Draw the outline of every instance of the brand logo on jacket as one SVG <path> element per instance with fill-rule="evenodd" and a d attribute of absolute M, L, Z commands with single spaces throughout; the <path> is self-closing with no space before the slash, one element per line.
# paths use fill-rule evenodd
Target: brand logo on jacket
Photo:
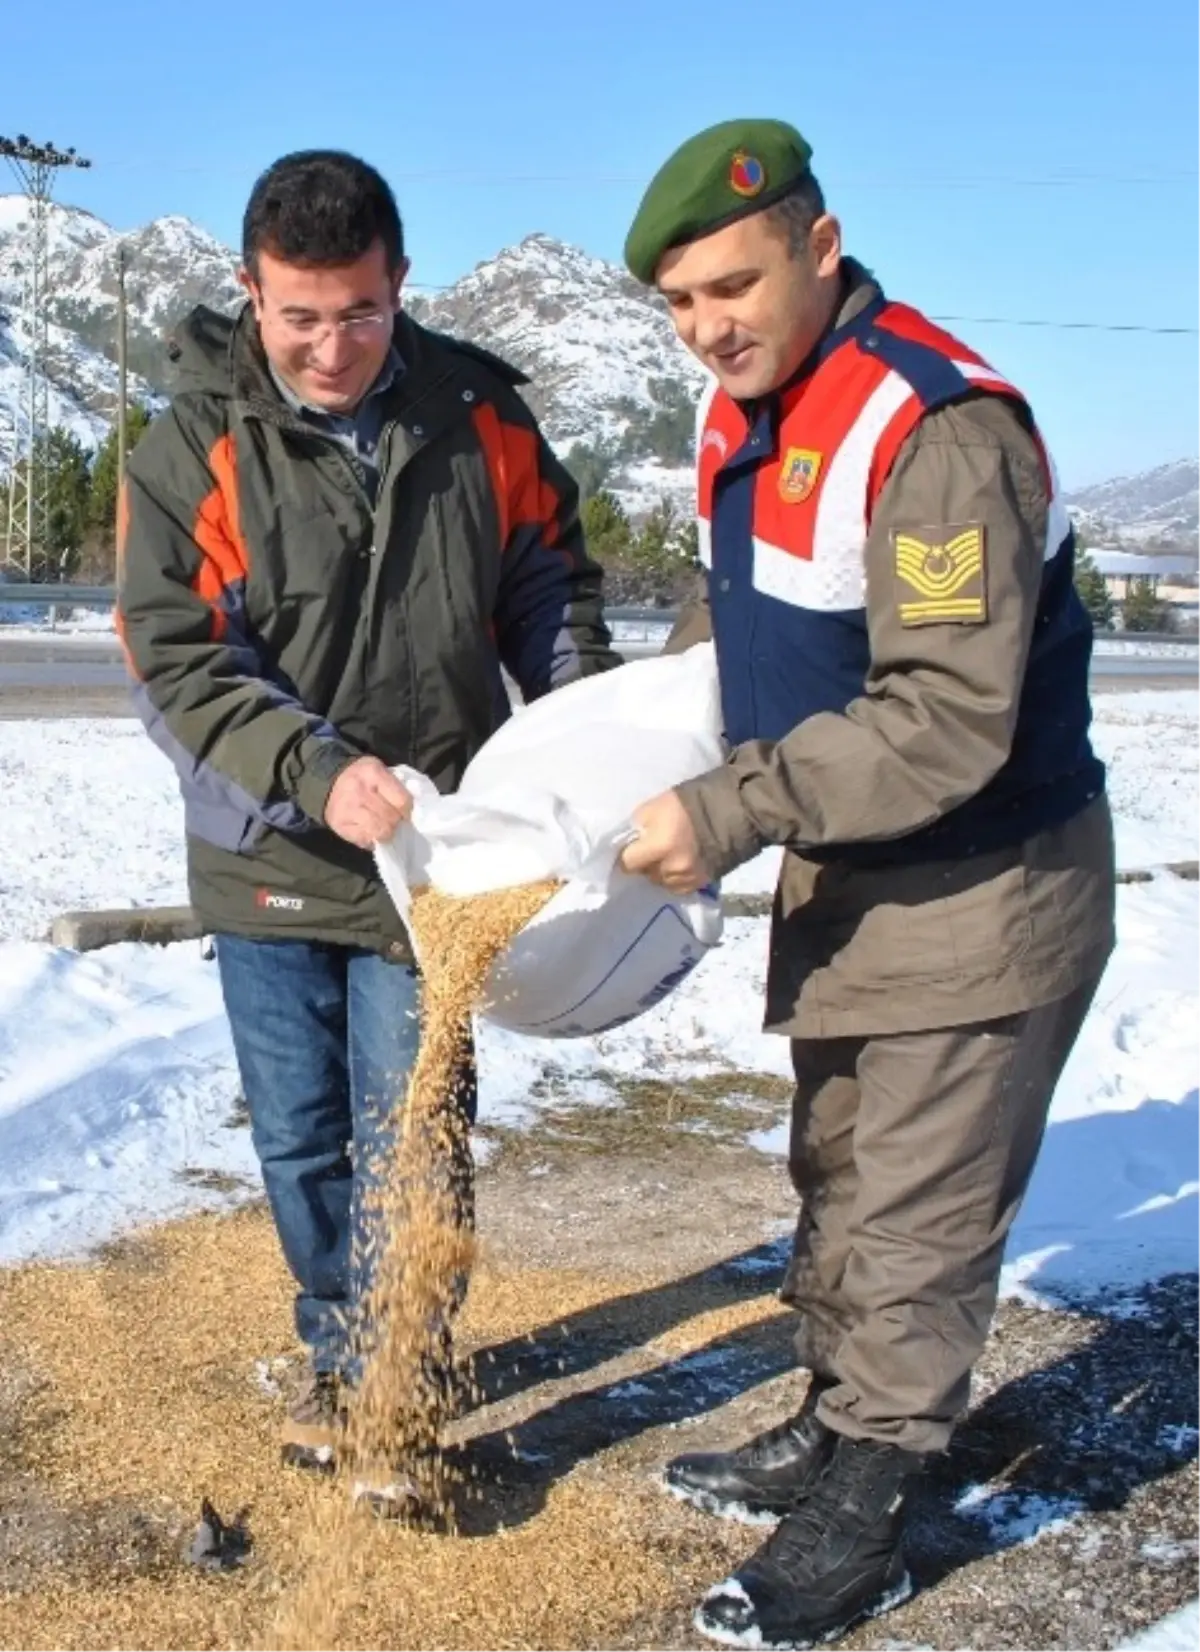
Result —
<path fill-rule="evenodd" d="M 269 909 L 289 911 L 303 911 L 305 904 L 304 898 L 280 894 L 260 887 L 255 893 L 255 903 L 261 909 Z"/>
<path fill-rule="evenodd" d="M 789 447 L 781 464 L 779 479 L 779 494 L 785 502 L 794 504 L 803 502 L 811 495 L 816 485 L 822 462 L 822 454 L 814 450 Z"/>

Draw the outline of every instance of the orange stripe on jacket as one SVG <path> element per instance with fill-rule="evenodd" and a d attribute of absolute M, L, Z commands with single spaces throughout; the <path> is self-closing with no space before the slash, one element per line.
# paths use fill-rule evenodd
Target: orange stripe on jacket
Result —
<path fill-rule="evenodd" d="M 119 488 L 117 497 L 115 530 L 117 569 L 122 570 L 124 563 L 124 558 L 130 523 L 130 512 L 128 482 L 123 480 Z"/>
<path fill-rule="evenodd" d="M 541 474 L 539 464 L 539 442 L 535 432 L 502 421 L 493 407 L 486 403 L 473 410 L 473 422 L 486 459 L 496 499 L 502 547 L 506 547 L 515 528 L 534 525 L 542 529 L 549 546 L 555 546 L 559 531 L 557 520 L 560 500 L 556 491 Z"/>
<path fill-rule="evenodd" d="M 120 586 L 123 571 L 125 548 L 128 536 L 130 512 L 127 482 L 122 482 L 117 497 L 115 531 L 117 580 Z M 122 650 L 127 671 L 133 679 L 140 681 L 141 676 L 134 662 L 128 645 L 124 618 L 118 599 L 113 612 L 114 627 Z"/>
<path fill-rule="evenodd" d="M 201 553 L 201 562 L 192 586 L 213 608 L 214 639 L 219 639 L 224 632 L 226 617 L 219 600 L 230 585 L 245 578 L 248 570 L 248 552 L 240 524 L 236 459 L 233 437 L 226 433 L 215 442 L 209 454 L 209 464 L 215 483 L 199 505 L 193 527 L 193 537 Z"/>

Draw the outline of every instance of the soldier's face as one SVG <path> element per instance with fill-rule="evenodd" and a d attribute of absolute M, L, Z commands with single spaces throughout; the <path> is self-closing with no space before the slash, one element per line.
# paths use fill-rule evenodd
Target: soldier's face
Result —
<path fill-rule="evenodd" d="M 330 267 L 289 264 L 265 251 L 258 256 L 255 272 L 242 271 L 240 278 L 251 298 L 265 351 L 274 369 L 306 405 L 333 413 L 347 413 L 357 406 L 377 376 L 387 356 L 407 263 L 390 271 L 383 243 L 378 241 L 358 261 Z"/>
<path fill-rule="evenodd" d="M 709 236 L 664 254 L 655 276 L 681 340 L 715 376 L 730 395 L 741 400 L 762 396 L 786 381 L 821 337 L 836 307 L 841 250 L 840 227 L 829 214 L 818 220 L 802 250 L 796 252 L 766 211 L 746 217 Z"/>

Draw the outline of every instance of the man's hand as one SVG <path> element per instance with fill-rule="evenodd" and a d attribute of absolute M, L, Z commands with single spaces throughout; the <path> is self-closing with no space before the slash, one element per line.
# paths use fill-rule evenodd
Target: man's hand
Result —
<path fill-rule="evenodd" d="M 626 872 L 642 874 L 676 894 L 692 893 L 710 881 L 700 858 L 699 844 L 689 816 L 675 791 L 668 791 L 638 808 L 632 818 L 639 835 L 622 851 L 621 864 Z"/>
<path fill-rule="evenodd" d="M 324 823 L 343 839 L 361 848 L 370 849 L 374 844 L 389 840 L 398 825 L 410 815 L 413 803 L 410 793 L 391 773 L 385 764 L 375 757 L 367 756 L 353 761 L 338 775 L 330 791 L 325 807 Z"/>

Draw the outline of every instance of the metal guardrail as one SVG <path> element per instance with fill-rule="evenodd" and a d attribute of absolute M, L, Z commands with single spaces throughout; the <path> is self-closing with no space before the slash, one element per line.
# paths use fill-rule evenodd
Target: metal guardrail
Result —
<path fill-rule="evenodd" d="M 34 584 L 0 583 L 0 608 L 7 606 L 52 609 L 86 608 L 107 609 L 115 607 L 116 589 L 112 586 L 89 586 L 46 583 Z M 674 624 L 677 616 L 675 609 L 614 607 L 606 610 L 606 619 L 610 624 L 654 632 L 669 630 Z"/>
<path fill-rule="evenodd" d="M 0 606 L 28 606 L 48 609 L 91 608 L 107 609 L 115 605 L 116 587 L 57 584 L 28 584 L 0 583 Z M 641 631 L 643 640 L 652 640 L 674 626 L 678 611 L 668 608 L 615 606 L 605 610 L 606 622 L 623 629 L 622 641 L 639 640 L 629 633 Z M 1183 652 L 1200 649 L 1200 637 L 1177 632 L 1159 633 L 1101 632 L 1096 635 L 1095 645 L 1098 652 L 1124 652 L 1131 649 L 1167 645 Z"/>
<path fill-rule="evenodd" d="M 0 605 L 46 607 L 81 607 L 108 608 L 114 606 L 116 594 L 114 586 L 89 586 L 47 583 L 23 584 L 0 582 Z"/>
<path fill-rule="evenodd" d="M 1101 658 L 1151 658 L 1159 660 L 1166 658 L 1196 658 L 1200 644 L 1200 636 L 1190 633 L 1178 633 L 1101 632 L 1094 637 L 1093 656 Z"/>
<path fill-rule="evenodd" d="M 0 581 L 0 605 L 107 607 L 115 605 L 116 586 L 89 586 L 64 583 L 20 583 Z M 609 621 L 623 623 L 672 625 L 676 618 L 676 610 L 667 608 L 631 607 L 616 606 L 605 611 Z"/>
<path fill-rule="evenodd" d="M 606 617 L 610 622 L 645 624 L 673 625 L 677 617 L 677 610 L 663 607 L 634 607 L 612 606 L 605 609 Z"/>
<path fill-rule="evenodd" d="M 1200 636 L 1183 632 L 1097 632 L 1095 638 L 1095 650 L 1100 653 L 1122 653 L 1167 645 L 1179 652 L 1195 652 L 1200 646 Z M 678 613 L 674 609 L 656 608 L 613 607 L 605 609 L 605 617 L 610 626 L 620 626 L 623 633 L 619 640 L 633 641 L 637 632 L 647 640 L 660 635 L 674 625 Z"/>

